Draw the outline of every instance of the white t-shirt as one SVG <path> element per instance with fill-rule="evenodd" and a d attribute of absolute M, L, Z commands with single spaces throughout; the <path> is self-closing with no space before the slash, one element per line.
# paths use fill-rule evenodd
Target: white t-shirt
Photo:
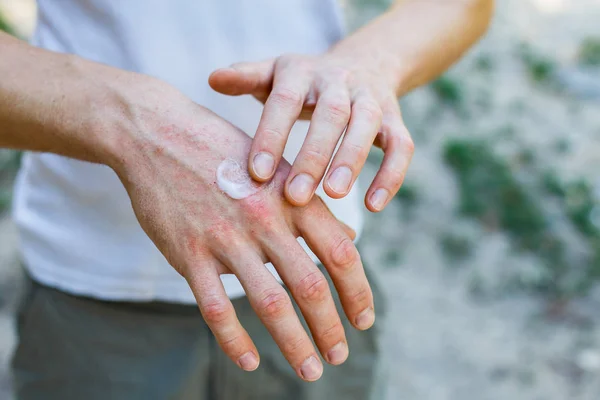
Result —
<path fill-rule="evenodd" d="M 51 50 L 75 54 L 91 60 L 154 76 L 172 84 L 196 102 L 210 109 L 250 134 L 255 132 L 263 106 L 249 96 L 229 97 L 213 92 L 207 84 L 207 78 L 214 69 L 242 61 L 256 61 L 288 53 L 321 53 L 342 37 L 343 31 L 340 12 L 334 0 L 38 0 L 39 18 L 32 44 Z M 173 270 L 140 227 L 134 215 L 128 196 L 114 172 L 107 167 L 70 159 L 51 154 L 31 154 L 26 155 L 17 181 L 14 214 L 20 233 L 23 260 L 31 275 L 38 281 L 70 293 L 112 300 L 146 301 L 155 300 L 194 304 L 194 299 L 184 279 Z M 362 201 L 355 190 L 343 200 L 329 200 L 320 187 L 318 191 L 336 216 L 359 232 L 362 225 Z M 284 156 L 292 162 L 304 139 L 308 125 L 299 121 L 293 131 Z M 234 276 L 225 274 L 222 278 L 229 297 L 243 296 L 243 289 Z"/>

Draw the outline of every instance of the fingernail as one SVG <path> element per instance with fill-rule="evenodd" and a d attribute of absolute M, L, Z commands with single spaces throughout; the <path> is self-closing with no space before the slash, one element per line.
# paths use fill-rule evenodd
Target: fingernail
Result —
<path fill-rule="evenodd" d="M 371 195 L 370 202 L 372 206 L 375 210 L 379 211 L 383 209 L 387 201 L 389 194 L 389 192 L 385 189 L 378 189 Z"/>
<path fill-rule="evenodd" d="M 313 356 L 311 356 L 305 360 L 300 369 L 301 374 L 304 379 L 310 381 L 314 381 L 320 378 L 323 372 L 323 368 L 320 362 Z"/>
<path fill-rule="evenodd" d="M 348 348 L 345 342 L 339 342 L 330 349 L 327 353 L 327 358 L 329 363 L 336 365 L 342 364 L 348 356 Z"/>
<path fill-rule="evenodd" d="M 328 182 L 329 187 L 335 192 L 341 194 L 345 194 L 349 189 L 351 183 L 352 177 L 352 171 L 347 166 L 342 166 L 334 170 L 329 179 Z"/>
<path fill-rule="evenodd" d="M 359 329 L 364 330 L 370 328 L 373 324 L 375 320 L 375 317 L 374 310 L 370 307 L 361 312 L 355 319 L 356 325 Z"/>
<path fill-rule="evenodd" d="M 289 186 L 288 191 L 289 194 L 292 199 L 299 203 L 306 203 L 309 199 L 313 192 L 315 183 L 313 178 L 309 174 L 302 173 L 293 178 Z"/>
<path fill-rule="evenodd" d="M 272 174 L 274 166 L 274 158 L 269 153 L 263 152 L 259 152 L 261 153 L 256 154 L 253 160 L 253 169 L 255 174 L 259 177 L 263 179 L 269 178 Z"/>
<path fill-rule="evenodd" d="M 258 360 L 256 356 L 253 352 L 247 352 L 238 359 L 238 362 L 241 368 L 246 371 L 251 371 L 255 370 L 258 366 Z"/>

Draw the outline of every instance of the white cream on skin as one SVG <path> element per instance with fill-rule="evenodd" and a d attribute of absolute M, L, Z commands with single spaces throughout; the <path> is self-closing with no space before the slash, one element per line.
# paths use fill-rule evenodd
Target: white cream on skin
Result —
<path fill-rule="evenodd" d="M 217 185 L 225 194 L 234 199 L 243 199 L 256 193 L 260 190 L 260 185 L 253 181 L 246 170 L 235 159 L 227 158 L 220 163 L 216 171 Z"/>

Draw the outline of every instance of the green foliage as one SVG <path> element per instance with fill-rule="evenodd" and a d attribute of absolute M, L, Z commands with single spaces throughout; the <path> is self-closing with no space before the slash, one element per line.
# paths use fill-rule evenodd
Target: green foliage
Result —
<path fill-rule="evenodd" d="M 0 31 L 3 31 L 10 34 L 14 35 L 14 31 L 12 28 L 1 13 L 0 14 Z"/>
<path fill-rule="evenodd" d="M 579 51 L 579 63 L 582 65 L 595 67 L 600 66 L 600 37 L 589 37 L 584 39 L 580 46 Z"/>
<path fill-rule="evenodd" d="M 526 185 L 516 178 L 509 162 L 497 156 L 485 141 L 453 140 L 447 143 L 444 150 L 444 159 L 456 174 L 460 190 L 460 212 L 466 216 L 475 218 L 490 229 L 504 231 L 518 250 L 527 252 L 537 257 L 544 267 L 544 273 L 535 279 L 520 282 L 520 287 L 535 290 L 555 299 L 563 299 L 586 293 L 600 278 L 600 202 L 596 199 L 592 185 L 581 179 L 563 184 L 554 171 L 547 171 L 540 176 L 539 185 Z M 582 243 L 591 251 L 588 257 L 573 265 L 567 260 L 567 244 L 550 223 L 551 217 L 534 197 L 540 190 L 548 196 L 552 196 L 572 226 L 581 236 Z M 442 247 L 447 252 L 459 254 L 469 246 L 459 239 L 451 237 L 442 237 Z M 519 153 L 520 158 L 530 152 L 526 149 Z"/>
<path fill-rule="evenodd" d="M 402 186 L 399 191 L 395 197 L 395 199 L 401 203 L 402 207 L 402 214 L 405 219 L 409 219 L 413 217 L 415 207 L 416 207 L 419 195 L 416 188 L 405 182 Z"/>
<path fill-rule="evenodd" d="M 384 265 L 391 267 L 397 267 L 401 265 L 402 259 L 402 253 L 397 249 L 393 249 L 386 252 L 384 259 Z"/>
<path fill-rule="evenodd" d="M 447 76 L 443 76 L 434 81 L 430 86 L 431 88 L 437 96 L 442 103 L 449 105 L 455 108 L 459 108 L 463 105 L 464 99 L 464 94 L 459 83 L 455 80 Z"/>
<path fill-rule="evenodd" d="M 507 162 L 496 157 L 484 142 L 460 140 L 447 142 L 444 152 L 444 158 L 446 162 L 455 172 L 459 179 L 461 202 L 460 210 L 464 215 L 477 218 L 489 225 L 498 227 L 507 231 L 512 235 L 522 248 L 529 249 L 534 247 L 533 243 L 541 241 L 546 227 L 542 212 L 515 178 Z"/>
<path fill-rule="evenodd" d="M 557 67 L 555 62 L 551 59 L 534 51 L 530 46 L 524 44 L 519 47 L 519 56 L 526 68 L 529 76 L 535 83 L 542 84 L 547 84 L 553 81 L 554 74 L 556 73 Z"/>
<path fill-rule="evenodd" d="M 598 201 L 595 197 L 593 187 L 585 180 L 577 180 L 563 185 L 554 172 L 548 171 L 543 175 L 542 182 L 542 186 L 547 193 L 557 198 L 566 214 L 575 228 L 585 237 L 593 241 L 595 249 L 600 242 L 600 230 L 593 218 L 595 210 L 600 210 L 600 205 Z"/>
<path fill-rule="evenodd" d="M 408 206 L 412 206 L 416 205 L 418 198 L 418 193 L 416 188 L 408 183 L 404 183 L 401 188 L 397 193 L 396 198 L 404 204 Z"/>
<path fill-rule="evenodd" d="M 490 55 L 486 54 L 480 56 L 475 60 L 475 64 L 474 65 L 477 70 L 483 72 L 489 72 L 493 70 L 495 65 L 494 66 L 494 61 Z"/>
<path fill-rule="evenodd" d="M 523 166 L 527 166 L 527 167 L 531 166 L 535 163 L 536 159 L 536 155 L 534 151 L 532 149 L 528 148 L 524 148 L 519 152 L 518 157 L 518 163 Z"/>
<path fill-rule="evenodd" d="M 555 151 L 559 154 L 567 154 L 571 149 L 571 144 L 568 139 L 559 139 L 554 143 L 554 147 Z"/>
<path fill-rule="evenodd" d="M 591 238 L 600 237 L 600 231 L 592 220 L 592 213 L 597 206 L 591 185 L 585 181 L 579 180 L 568 185 L 566 189 L 566 195 L 564 199 L 567 214 L 576 228 L 584 235 Z"/>
<path fill-rule="evenodd" d="M 554 171 L 546 171 L 542 176 L 542 187 L 548 194 L 562 197 L 566 194 L 562 184 Z"/>
<path fill-rule="evenodd" d="M 442 235 L 439 240 L 440 245 L 443 252 L 451 261 L 461 261 L 469 257 L 472 253 L 473 244 L 469 238 L 455 233 L 447 232 Z"/>
<path fill-rule="evenodd" d="M 508 162 L 495 155 L 487 143 L 481 141 L 453 140 L 445 144 L 444 155 L 445 162 L 450 166 L 457 176 L 460 190 L 460 211 L 463 215 L 477 219 L 490 229 L 497 229 L 506 232 L 518 250 L 532 253 L 542 260 L 548 272 L 547 278 L 536 282 L 536 290 L 557 296 L 565 291 L 565 275 L 567 268 L 564 245 L 559 238 L 552 233 L 543 210 L 528 191 L 527 187 L 516 179 Z"/>

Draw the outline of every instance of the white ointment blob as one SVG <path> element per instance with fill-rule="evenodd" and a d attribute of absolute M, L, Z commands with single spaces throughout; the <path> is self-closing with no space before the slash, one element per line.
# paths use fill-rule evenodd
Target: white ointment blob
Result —
<path fill-rule="evenodd" d="M 256 193 L 260 190 L 260 185 L 253 181 L 246 169 L 241 166 L 235 159 L 226 158 L 218 167 L 216 173 L 218 187 L 226 194 L 233 199 L 242 199 Z"/>

